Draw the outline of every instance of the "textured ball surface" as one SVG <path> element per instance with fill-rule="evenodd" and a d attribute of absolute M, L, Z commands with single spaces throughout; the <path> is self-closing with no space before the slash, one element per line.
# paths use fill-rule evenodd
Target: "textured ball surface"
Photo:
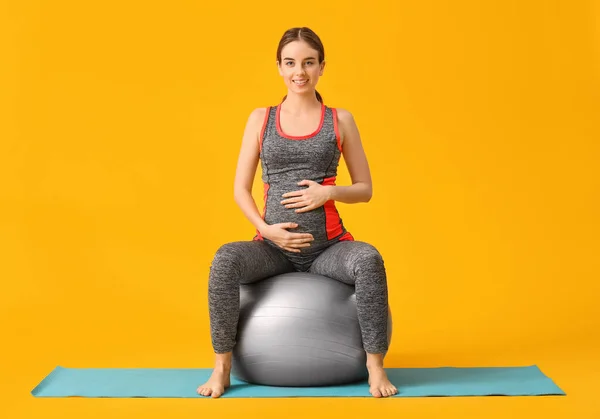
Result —
<path fill-rule="evenodd" d="M 357 312 L 355 291 L 354 287 L 324 276 L 302 272 L 293 272 L 271 277 L 252 284 L 240 286 L 240 314 L 236 344 L 233 351 L 232 375 L 244 381 L 257 384 L 277 386 L 309 386 L 340 385 L 365 380 L 368 376 L 365 351 L 363 347 Z M 391 343 L 392 320 L 390 310 L 388 316 L 388 342 Z"/>

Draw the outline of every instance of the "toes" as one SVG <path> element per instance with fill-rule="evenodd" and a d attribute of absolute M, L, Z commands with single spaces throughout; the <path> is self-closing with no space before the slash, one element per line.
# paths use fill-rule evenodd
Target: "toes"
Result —
<path fill-rule="evenodd" d="M 392 396 L 398 393 L 398 392 L 397 388 L 390 383 L 388 381 L 387 385 L 382 383 L 377 386 L 371 386 L 369 390 L 369 391 L 373 396 L 378 398 L 383 397 L 387 397 Z"/>
<path fill-rule="evenodd" d="M 379 389 L 375 389 L 371 391 L 371 393 L 374 397 L 378 398 L 382 397 L 382 395 Z"/>
<path fill-rule="evenodd" d="M 211 388 L 202 388 L 199 393 L 199 394 L 203 396 L 207 396 L 211 394 Z"/>
<path fill-rule="evenodd" d="M 397 391 L 395 388 L 387 387 L 382 387 L 379 391 L 383 398 L 384 397 L 388 397 L 393 395 L 397 393 Z"/>
<path fill-rule="evenodd" d="M 200 395 L 205 396 L 212 396 L 213 398 L 217 398 L 221 396 L 224 392 L 224 388 L 216 386 L 218 387 L 215 388 L 211 387 L 199 387 L 196 392 Z"/>

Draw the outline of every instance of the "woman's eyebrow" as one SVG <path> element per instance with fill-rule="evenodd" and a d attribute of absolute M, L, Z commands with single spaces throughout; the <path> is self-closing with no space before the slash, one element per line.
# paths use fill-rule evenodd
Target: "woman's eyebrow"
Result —
<path fill-rule="evenodd" d="M 308 57 L 303 60 L 314 60 L 317 58 L 313 57 Z M 285 60 L 289 60 L 294 61 L 294 59 L 292 58 L 287 57 L 283 59 Z"/>

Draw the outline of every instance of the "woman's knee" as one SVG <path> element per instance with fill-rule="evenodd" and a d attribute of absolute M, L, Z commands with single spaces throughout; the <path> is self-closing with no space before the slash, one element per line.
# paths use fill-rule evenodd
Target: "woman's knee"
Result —
<path fill-rule="evenodd" d="M 363 267 L 376 267 L 383 268 L 384 264 L 383 258 L 381 254 L 376 247 L 369 243 L 363 242 L 355 242 L 357 246 L 354 250 L 353 260 L 357 267 L 359 269 Z"/>
<path fill-rule="evenodd" d="M 229 242 L 223 244 L 219 247 L 215 253 L 215 259 L 222 258 L 230 258 L 234 257 L 239 253 L 240 249 L 243 245 L 243 242 Z"/>
<path fill-rule="evenodd" d="M 211 265 L 211 270 L 220 270 L 218 271 L 227 270 L 240 270 L 240 264 L 241 258 L 245 254 L 244 247 L 245 246 L 244 242 L 229 242 L 220 246 L 215 253 Z"/>

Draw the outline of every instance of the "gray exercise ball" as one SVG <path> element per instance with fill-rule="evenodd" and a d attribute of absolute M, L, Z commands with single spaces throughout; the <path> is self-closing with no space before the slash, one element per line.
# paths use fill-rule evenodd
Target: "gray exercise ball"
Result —
<path fill-rule="evenodd" d="M 233 350 L 232 375 L 243 381 L 261 385 L 298 387 L 340 385 L 366 380 L 368 376 L 366 361 L 358 319 L 354 287 L 324 276 L 303 272 L 292 272 L 268 278 L 255 283 L 240 286 L 240 313 L 236 343 Z M 392 327 L 391 310 L 388 310 L 388 343 L 391 343 Z"/>

